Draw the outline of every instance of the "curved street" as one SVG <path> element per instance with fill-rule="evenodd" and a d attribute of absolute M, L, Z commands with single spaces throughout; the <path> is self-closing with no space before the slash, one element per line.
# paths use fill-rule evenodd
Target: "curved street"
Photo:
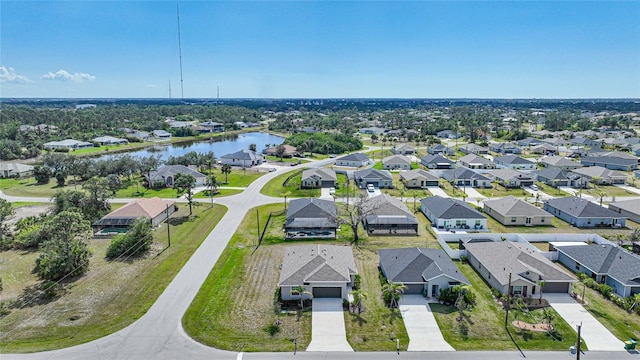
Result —
<path fill-rule="evenodd" d="M 240 194 L 218 199 L 215 201 L 228 207 L 228 211 L 144 316 L 122 330 L 97 340 L 65 349 L 29 354 L 5 354 L 1 356 L 3 360 L 14 359 L 162 359 L 279 359 L 287 358 L 324 359 L 328 358 L 337 359 L 388 359 L 397 353 L 352 353 L 301 352 L 296 355 L 292 344 L 291 353 L 238 353 L 220 350 L 205 346 L 191 339 L 182 328 L 181 319 L 249 209 L 282 200 L 265 196 L 260 193 L 261 188 L 274 177 L 285 172 L 284 169 L 264 175 L 257 179 Z M 498 358 L 511 359 L 522 358 L 522 353 L 513 351 L 505 352 L 484 352 L 429 352 L 429 359 L 493 359 Z M 526 357 L 530 359 L 553 359 L 569 355 L 569 351 L 561 353 L 555 352 L 527 352 Z M 590 360 L 618 358 L 621 353 L 589 352 Z M 49 202 L 49 199 L 41 199 L 1 196 L 10 201 L 36 201 Z M 411 359 L 422 359 L 425 355 L 419 352 L 411 353 L 403 352 L 401 357 Z M 318 167 L 331 163 L 333 158 L 306 164 L 311 167 Z M 124 202 L 128 199 L 117 199 Z"/>

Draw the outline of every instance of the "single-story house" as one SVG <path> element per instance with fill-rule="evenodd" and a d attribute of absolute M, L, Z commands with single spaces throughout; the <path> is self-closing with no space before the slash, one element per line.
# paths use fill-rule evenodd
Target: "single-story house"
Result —
<path fill-rule="evenodd" d="M 587 185 L 586 179 L 579 175 L 572 172 L 567 171 L 557 168 L 549 167 L 551 168 L 546 168 L 533 172 L 534 176 L 536 176 L 537 180 L 543 183 L 552 187 L 557 187 L 568 186 L 576 188 L 583 187 Z"/>
<path fill-rule="evenodd" d="M 224 125 L 220 123 L 211 121 L 208 121 L 204 122 L 198 123 L 199 126 L 206 129 L 210 132 L 224 132 Z"/>
<path fill-rule="evenodd" d="M 461 187 L 468 186 L 476 188 L 492 188 L 491 179 L 481 174 L 467 168 L 462 167 L 444 171 L 441 176 L 452 184 Z"/>
<path fill-rule="evenodd" d="M 297 148 L 293 146 L 285 144 L 281 144 L 283 145 L 277 145 L 269 148 L 264 149 L 262 152 L 264 154 L 274 156 L 278 156 L 278 148 L 281 146 L 283 147 L 283 157 L 291 158 L 292 157 L 298 154 Z"/>
<path fill-rule="evenodd" d="M 370 161 L 370 159 L 368 155 L 361 153 L 353 153 L 344 156 L 340 158 L 336 159 L 336 166 L 356 167 L 360 167 L 368 165 Z"/>
<path fill-rule="evenodd" d="M 627 158 L 615 156 L 587 156 L 580 159 L 581 165 L 588 166 L 598 166 L 613 170 L 631 171 L 638 169 L 638 158 Z"/>
<path fill-rule="evenodd" d="M 453 155 L 455 154 L 455 150 L 447 146 L 440 144 L 435 144 L 437 145 L 430 146 L 427 148 L 427 152 L 432 155 Z"/>
<path fill-rule="evenodd" d="M 400 174 L 400 178 L 406 188 L 425 188 L 429 186 L 439 186 L 439 178 L 427 171 L 422 169 L 416 169 L 403 172 Z"/>
<path fill-rule="evenodd" d="M 152 136 L 156 138 L 163 139 L 167 139 L 171 138 L 171 134 L 168 132 L 164 130 L 153 130 L 151 133 Z"/>
<path fill-rule="evenodd" d="M 173 187 L 175 180 L 175 176 L 180 173 L 193 175 L 196 180 L 196 186 L 204 186 L 206 181 L 207 176 L 201 173 L 196 170 L 186 166 L 182 165 L 166 165 L 161 167 L 155 171 L 151 171 L 146 179 L 150 187 L 157 181 L 164 181 L 167 187 Z"/>
<path fill-rule="evenodd" d="M 536 163 L 529 160 L 516 155 L 505 155 L 494 158 L 494 162 L 498 165 L 505 168 L 516 170 L 535 170 L 537 166 Z"/>
<path fill-rule="evenodd" d="M 485 155 L 489 153 L 489 149 L 486 147 L 481 146 L 474 143 L 470 143 L 465 145 L 458 147 L 460 148 L 457 149 L 466 154 Z"/>
<path fill-rule="evenodd" d="M 496 169 L 496 164 L 484 157 L 473 154 L 468 154 L 459 159 L 458 162 L 461 165 L 470 169 Z"/>
<path fill-rule="evenodd" d="M 438 131 L 435 135 L 439 138 L 443 138 L 454 139 L 459 138 L 463 135 L 461 133 L 452 131 L 453 130 L 446 130 Z"/>
<path fill-rule="evenodd" d="M 456 199 L 440 197 L 441 196 L 433 196 L 420 200 L 420 209 L 430 221 L 433 227 L 444 229 L 462 229 L 487 230 L 487 218 L 479 212 L 466 203 Z"/>
<path fill-rule="evenodd" d="M 607 208 L 624 216 L 637 223 L 640 223 L 640 202 L 636 199 L 631 200 L 625 200 L 610 202 Z"/>
<path fill-rule="evenodd" d="M 0 163 L 0 178 L 13 178 L 26 177 L 31 175 L 33 171 L 34 167 L 33 166 L 19 163 Z"/>
<path fill-rule="evenodd" d="M 94 231 L 113 232 L 119 232 L 130 227 L 137 218 L 144 217 L 150 219 L 153 227 L 158 226 L 177 210 L 175 200 L 155 198 L 149 198 L 137 199 L 104 216 L 93 224 Z"/>
<path fill-rule="evenodd" d="M 528 138 L 522 139 L 516 141 L 516 144 L 521 147 L 533 147 L 541 144 L 542 142 L 541 140 L 529 137 Z"/>
<path fill-rule="evenodd" d="M 404 155 L 392 155 L 382 159 L 383 169 L 388 170 L 411 170 L 411 160 Z"/>
<path fill-rule="evenodd" d="M 518 188 L 532 185 L 536 181 L 531 174 L 526 174 L 522 172 L 516 170 L 508 169 L 498 169 L 489 171 L 482 173 L 489 177 L 494 179 L 501 185 L 506 188 Z"/>
<path fill-rule="evenodd" d="M 337 227 L 337 210 L 334 201 L 314 198 L 303 198 L 299 199 L 294 199 L 290 201 L 286 216 L 285 229 L 286 239 L 311 238 L 335 238 Z"/>
<path fill-rule="evenodd" d="M 451 169 L 455 167 L 454 162 L 446 158 L 441 155 L 427 155 L 421 158 L 421 164 L 426 167 L 430 169 Z"/>
<path fill-rule="evenodd" d="M 461 272 L 446 253 L 441 249 L 416 248 L 406 248 L 384 249 L 378 250 L 379 260 L 379 268 L 387 281 L 393 283 L 403 283 L 406 287 L 404 294 L 424 294 L 428 297 L 439 297 L 440 289 L 444 289 L 459 285 L 471 285 L 469 281 Z"/>
<path fill-rule="evenodd" d="M 301 183 L 301 187 L 306 188 L 328 188 L 336 186 L 336 174 L 334 170 L 326 168 L 310 168 L 312 169 L 307 169 L 302 172 Z"/>
<path fill-rule="evenodd" d="M 82 148 L 93 147 L 93 144 L 89 142 L 80 141 L 72 139 L 67 139 L 60 141 L 54 141 L 48 142 L 43 144 L 43 148 L 52 150 L 53 149 L 65 148 L 70 149 L 77 149 Z"/>
<path fill-rule="evenodd" d="M 409 145 L 405 144 L 399 144 L 391 149 L 392 154 L 403 155 L 411 155 L 415 154 L 416 150 L 415 148 Z"/>
<path fill-rule="evenodd" d="M 354 179 L 357 184 L 362 188 L 366 188 L 367 184 L 371 184 L 379 188 L 393 188 L 393 179 L 391 173 L 385 170 L 377 170 L 372 168 L 368 168 L 354 172 Z"/>
<path fill-rule="evenodd" d="M 572 271 L 585 273 L 593 278 L 596 282 L 608 284 L 618 296 L 625 297 L 640 293 L 640 257 L 625 250 L 619 247 L 611 245 L 596 244 L 586 245 L 555 246 L 555 249 L 558 253 L 558 261 L 564 265 Z"/>
<path fill-rule="evenodd" d="M 242 149 L 242 150 L 232 153 L 224 155 L 220 158 L 223 165 L 226 164 L 233 166 L 237 166 L 245 168 L 254 166 L 259 165 L 265 162 L 265 156 L 257 152 L 247 149 Z"/>
<path fill-rule="evenodd" d="M 418 235 L 418 223 L 414 215 L 407 207 L 405 203 L 396 198 L 384 193 L 369 199 L 364 205 L 366 214 L 363 220 L 364 227 L 370 235 Z"/>
<path fill-rule="evenodd" d="M 494 152 L 501 154 L 518 154 L 522 153 L 522 150 L 517 146 L 513 144 L 509 143 L 492 143 L 490 144 L 489 145 L 489 149 Z"/>
<path fill-rule="evenodd" d="M 560 156 L 549 156 L 541 158 L 541 163 L 546 167 L 553 167 L 562 170 L 570 171 L 579 168 L 583 167 L 584 165 L 573 161 L 567 158 Z"/>
<path fill-rule="evenodd" d="M 572 225 L 579 227 L 626 227 L 626 217 L 614 211 L 594 203 L 585 199 L 573 196 L 575 197 L 571 197 L 557 198 L 544 201 L 543 209 L 548 212 Z"/>
<path fill-rule="evenodd" d="M 104 136 L 100 137 L 97 137 L 91 140 L 95 143 L 99 143 L 101 146 L 110 145 L 119 145 L 128 144 L 128 140 L 119 138 L 117 138 L 110 136 Z"/>
<path fill-rule="evenodd" d="M 376 135 L 376 136 L 384 134 L 386 131 L 386 129 L 378 127 L 369 127 L 365 128 L 361 128 L 358 133 L 372 135 Z"/>
<path fill-rule="evenodd" d="M 572 283 L 576 282 L 576 279 L 559 268 L 535 249 L 523 243 L 504 241 L 496 242 L 470 242 L 465 244 L 468 261 L 478 272 L 490 286 L 503 294 L 514 296 L 528 297 L 540 294 L 541 284 L 543 293 L 569 293 Z"/>
<path fill-rule="evenodd" d="M 530 152 L 536 154 L 549 155 L 553 155 L 557 153 L 558 148 L 550 144 L 544 143 L 538 145 L 530 147 Z"/>
<path fill-rule="evenodd" d="M 150 135 L 148 132 L 144 131 L 135 131 L 131 133 L 129 133 L 129 135 L 130 137 L 139 139 L 145 141 L 149 139 Z"/>
<path fill-rule="evenodd" d="M 590 166 L 588 167 L 580 168 L 573 171 L 574 174 L 577 174 L 592 183 L 599 185 L 621 184 L 625 184 L 627 178 L 627 174 L 617 171 L 598 166 Z"/>
<path fill-rule="evenodd" d="M 347 299 L 355 280 L 355 275 L 358 273 L 352 251 L 351 246 L 323 245 L 308 245 L 290 246 L 285 248 L 278 286 L 279 286 L 282 300 L 298 300 L 302 297 L 309 298 L 305 293 L 300 293 L 297 288 L 304 287 L 306 292 L 310 293 L 313 298 L 338 298 Z"/>
<path fill-rule="evenodd" d="M 518 225 L 534 226 L 543 225 L 551 225 L 552 215 L 547 212 L 520 199 L 513 196 L 508 196 L 503 198 L 497 199 L 484 200 L 483 203 L 485 213 L 492 217 L 505 226 Z"/>

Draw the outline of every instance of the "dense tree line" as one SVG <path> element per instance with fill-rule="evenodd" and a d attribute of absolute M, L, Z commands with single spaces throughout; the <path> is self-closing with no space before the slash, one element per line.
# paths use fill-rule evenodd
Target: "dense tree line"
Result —
<path fill-rule="evenodd" d="M 336 133 L 315 132 L 317 133 L 300 133 L 292 135 L 285 140 L 285 143 L 296 147 L 301 152 L 305 152 L 324 154 L 338 154 L 358 150 L 362 148 L 362 142 L 358 138 L 348 135 Z"/>

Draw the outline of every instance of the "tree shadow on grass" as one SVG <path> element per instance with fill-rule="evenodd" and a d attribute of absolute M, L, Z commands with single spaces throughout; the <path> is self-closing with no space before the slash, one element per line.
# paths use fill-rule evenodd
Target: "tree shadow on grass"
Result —
<path fill-rule="evenodd" d="M 368 323 L 368 321 L 361 316 L 361 315 L 357 313 L 353 313 L 349 312 L 349 316 L 351 317 L 351 321 L 358 324 L 360 326 L 362 326 Z"/>
<path fill-rule="evenodd" d="M 450 314 L 456 312 L 457 310 L 455 307 L 441 304 L 429 304 L 431 311 L 435 313 L 444 314 Z"/>
<path fill-rule="evenodd" d="M 187 215 L 185 216 L 169 218 L 168 223 L 172 226 L 178 226 L 186 222 L 191 222 L 195 221 L 198 217 L 197 215 L 193 215 L 189 216 Z"/>
<path fill-rule="evenodd" d="M 31 285 L 24 288 L 22 293 L 11 303 L 11 308 L 17 309 L 33 307 L 39 305 L 45 305 L 58 299 L 66 293 L 66 286 L 52 282 L 45 281 L 43 282 Z"/>
<path fill-rule="evenodd" d="M 385 315 L 383 315 L 383 318 L 388 320 L 389 324 L 393 324 L 394 321 L 398 319 L 400 320 L 403 318 L 399 309 L 392 309 Z"/>

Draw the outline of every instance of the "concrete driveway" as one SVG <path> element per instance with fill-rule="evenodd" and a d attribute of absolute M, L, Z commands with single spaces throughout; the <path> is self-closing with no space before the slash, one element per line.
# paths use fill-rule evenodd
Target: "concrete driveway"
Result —
<path fill-rule="evenodd" d="M 408 351 L 456 351 L 444 339 L 426 299 L 420 295 L 403 295 L 399 301 L 400 309 L 410 341 L 408 347 Z"/>
<path fill-rule="evenodd" d="M 324 352 L 335 351 L 354 351 L 346 339 L 346 334 L 342 303 L 342 299 L 338 298 L 314 298 L 312 301 L 312 339 L 306 351 L 320 351 Z"/>
<path fill-rule="evenodd" d="M 568 294 L 544 294 L 544 297 L 548 300 L 550 304 L 567 323 L 576 329 L 576 326 L 582 322 L 581 335 L 590 351 L 625 351 L 623 342 L 617 338 L 596 319 L 580 304 Z"/>
<path fill-rule="evenodd" d="M 435 196 L 437 196 L 436 195 L 444 198 L 448 198 L 450 197 L 443 189 L 438 186 L 428 186 L 427 188 L 429 192 Z"/>
<path fill-rule="evenodd" d="M 616 184 L 614 186 L 624 189 L 628 191 L 636 194 L 640 194 L 640 189 L 628 185 Z"/>

